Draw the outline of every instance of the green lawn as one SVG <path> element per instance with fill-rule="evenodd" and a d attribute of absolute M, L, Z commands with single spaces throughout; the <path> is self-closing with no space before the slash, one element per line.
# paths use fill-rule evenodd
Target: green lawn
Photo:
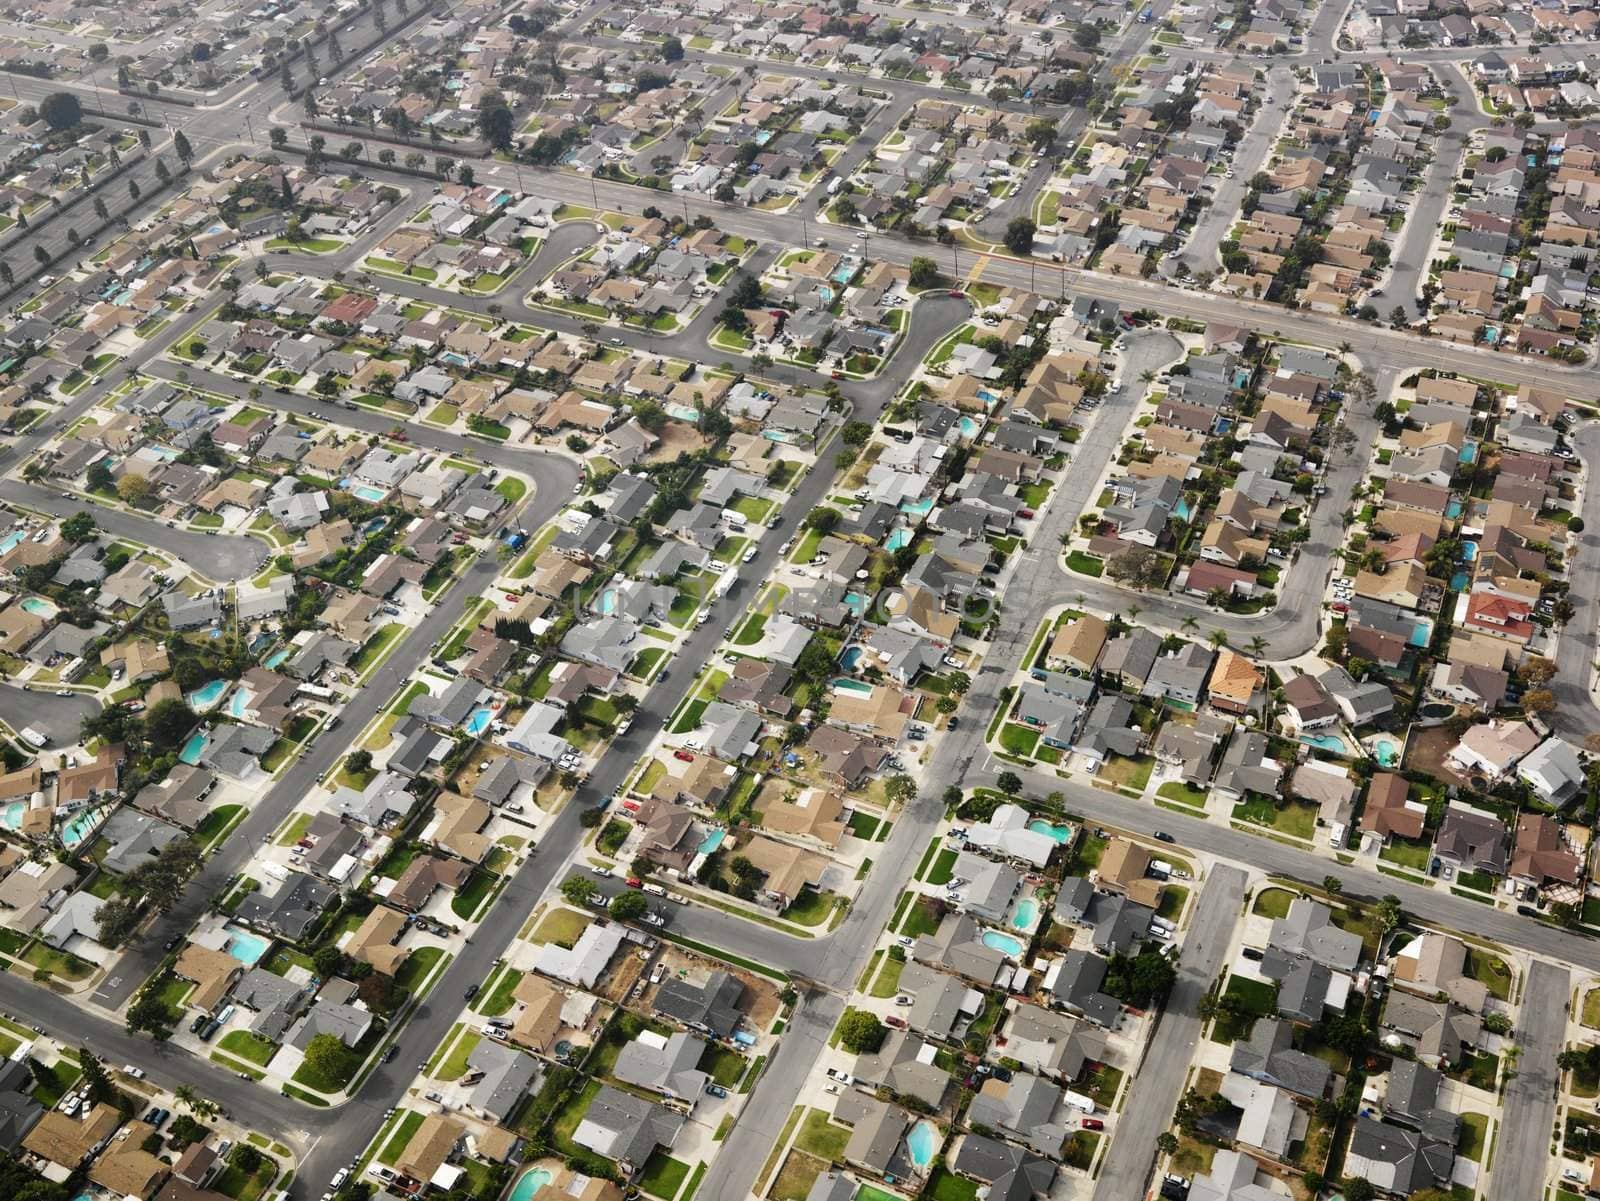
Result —
<path fill-rule="evenodd" d="M 1420 874 L 1427 874 L 1432 848 L 1431 842 L 1419 840 L 1411 840 L 1392 835 L 1380 852 L 1380 858 Z"/>
<path fill-rule="evenodd" d="M 1040 736 L 1038 732 L 1014 723 L 1006 723 L 1000 730 L 1000 745 L 1004 751 L 1015 756 L 1027 758 L 1033 756 Z"/>
<path fill-rule="evenodd" d="M 1257 896 L 1252 907 L 1253 913 L 1275 920 L 1287 916 L 1292 903 L 1297 896 L 1284 888 L 1268 888 L 1261 891 Z"/>
<path fill-rule="evenodd" d="M 714 1044 L 708 1044 L 698 1064 L 699 1070 L 706 1072 L 720 1085 L 730 1088 L 736 1086 L 748 1067 L 745 1058 L 729 1048 Z"/>
<path fill-rule="evenodd" d="M 939 921 L 934 915 L 930 907 L 933 898 L 919 898 L 911 906 L 898 932 L 902 935 L 914 938 L 923 934 L 932 934 L 938 929 Z"/>
<path fill-rule="evenodd" d="M 812 889 L 805 889 L 795 898 L 783 912 L 783 916 L 786 920 L 807 926 L 819 925 L 826 920 L 833 911 L 838 896 L 834 893 Z"/>
<path fill-rule="evenodd" d="M 462 1031 L 442 1061 L 438 1064 L 433 1074 L 437 1078 L 444 1081 L 455 1081 L 467 1072 L 467 1059 L 482 1039 L 477 1031 Z"/>
<path fill-rule="evenodd" d="M 1279 804 L 1278 799 L 1253 795 L 1234 806 L 1232 816 L 1234 821 L 1269 828 L 1281 834 L 1308 841 L 1314 838 L 1318 807 L 1306 803 L 1290 801 Z"/>
<path fill-rule="evenodd" d="M 514 1002 L 514 992 L 526 973 L 519 970 L 507 968 L 496 979 L 493 987 L 479 998 L 476 1006 L 477 1012 L 489 1017 L 500 1016 L 509 1010 Z"/>
<path fill-rule="evenodd" d="M 377 1154 L 377 1159 L 383 1164 L 392 1166 L 404 1151 L 410 1140 L 425 1119 L 423 1113 L 412 1111 L 405 1111 L 390 1137 Z"/>
<path fill-rule="evenodd" d="M 395 974 L 395 980 L 398 985 L 413 993 L 419 988 L 445 953 L 443 947 L 425 946 L 416 949 L 402 962 Z"/>
<path fill-rule="evenodd" d="M 498 878 L 487 872 L 477 868 L 467 881 L 456 893 L 451 902 L 452 911 L 456 916 L 466 920 L 472 919 L 495 884 Z"/>
<path fill-rule="evenodd" d="M 233 1030 L 224 1035 L 218 1042 L 218 1048 L 244 1060 L 264 1067 L 269 1063 L 277 1048 L 276 1044 L 246 1030 Z"/>
<path fill-rule="evenodd" d="M 691 1171 L 689 1165 L 672 1157 L 658 1148 L 647 1161 L 637 1183 L 643 1191 L 664 1201 L 673 1201 Z"/>
<path fill-rule="evenodd" d="M 901 975 L 905 964 L 905 960 L 889 959 L 883 963 L 881 971 L 871 985 L 869 995 L 875 998 L 887 998 L 898 994 Z"/>
<path fill-rule="evenodd" d="M 1097 578 L 1102 575 L 1105 561 L 1080 551 L 1075 550 L 1067 555 L 1067 566 L 1071 571 Z"/>
<path fill-rule="evenodd" d="M 945 885 L 953 878 L 955 865 L 959 854 L 954 850 L 947 848 L 940 850 L 932 865 L 924 877 L 925 882 L 934 885 Z"/>
<path fill-rule="evenodd" d="M 850 1129 L 833 1123 L 830 1116 L 824 1109 L 808 1108 L 794 1144 L 801 1149 L 829 1162 L 841 1161 L 851 1133 Z"/>
<path fill-rule="evenodd" d="M 1158 788 L 1156 796 L 1195 808 L 1205 808 L 1208 794 L 1206 790 L 1196 788 L 1182 781 L 1169 781 Z"/>

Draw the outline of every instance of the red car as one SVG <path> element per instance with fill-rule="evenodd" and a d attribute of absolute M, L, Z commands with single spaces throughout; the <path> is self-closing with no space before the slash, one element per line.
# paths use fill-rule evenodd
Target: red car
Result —
<path fill-rule="evenodd" d="M 1104 1131 L 1104 1123 L 1101 1119 L 1085 1117 L 1081 1120 L 1080 1124 L 1083 1129 L 1094 1131 Z"/>
<path fill-rule="evenodd" d="M 627 887 L 637 889 L 642 887 L 642 882 L 641 878 L 629 876 L 626 880 Z"/>
<path fill-rule="evenodd" d="M 886 1024 L 895 1028 L 904 1029 L 908 1026 L 905 1020 L 889 1014 L 884 1020 Z"/>
<path fill-rule="evenodd" d="M 679 760 L 686 762 L 694 762 L 694 754 L 685 750 L 679 749 L 674 751 L 674 757 Z"/>

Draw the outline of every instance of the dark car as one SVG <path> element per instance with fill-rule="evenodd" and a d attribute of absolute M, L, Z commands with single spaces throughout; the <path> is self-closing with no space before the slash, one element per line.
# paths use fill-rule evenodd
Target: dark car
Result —
<path fill-rule="evenodd" d="M 475 983 L 468 986 L 464 992 L 465 999 L 470 1000 L 476 996 L 479 990 L 479 985 Z"/>
<path fill-rule="evenodd" d="M 1174 843 L 1175 839 L 1169 833 L 1162 831 L 1157 831 L 1153 834 L 1156 839 L 1165 843 Z"/>
<path fill-rule="evenodd" d="M 1516 912 L 1521 916 L 1535 918 L 1539 916 L 1537 909 L 1533 906 L 1523 904 L 1517 906 Z"/>

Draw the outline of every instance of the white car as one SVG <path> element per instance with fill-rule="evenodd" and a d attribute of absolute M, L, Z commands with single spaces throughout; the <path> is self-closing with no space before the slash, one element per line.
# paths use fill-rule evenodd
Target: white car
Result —
<path fill-rule="evenodd" d="M 756 546 L 752 546 L 746 550 L 742 556 L 742 562 L 747 564 L 753 561 L 757 557 L 758 549 Z"/>
<path fill-rule="evenodd" d="M 914 1002 L 913 998 L 909 995 L 905 994 L 899 994 L 894 999 L 895 1006 L 907 1007 L 911 1006 Z"/>
<path fill-rule="evenodd" d="M 121 1070 L 126 1075 L 134 1079 L 144 1079 L 146 1075 L 144 1070 L 130 1063 L 123 1065 Z"/>

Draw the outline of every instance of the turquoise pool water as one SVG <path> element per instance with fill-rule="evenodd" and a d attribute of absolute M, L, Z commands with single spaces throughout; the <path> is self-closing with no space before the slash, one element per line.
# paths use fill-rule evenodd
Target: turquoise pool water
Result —
<path fill-rule="evenodd" d="M 1412 647 L 1426 647 L 1430 640 L 1432 631 L 1430 623 L 1424 622 L 1418 622 L 1414 627 L 1409 642 Z"/>
<path fill-rule="evenodd" d="M 1458 499 L 1451 499 L 1447 506 L 1446 513 L 1447 519 L 1454 520 L 1460 517 L 1463 510 L 1462 502 Z"/>
<path fill-rule="evenodd" d="M 839 662 L 842 669 L 851 672 L 855 671 L 864 653 L 863 648 L 858 645 L 847 646 L 840 654 Z"/>
<path fill-rule="evenodd" d="M 526 1171 L 521 1175 L 509 1196 L 508 1201 L 529 1201 L 539 1190 L 552 1181 L 553 1175 L 549 1169 L 536 1167 Z"/>
<path fill-rule="evenodd" d="M 8 552 L 20 543 L 23 539 L 25 535 L 23 531 L 16 531 L 7 535 L 4 539 L 0 539 L 0 553 Z"/>
<path fill-rule="evenodd" d="M 927 1120 L 919 1120 L 906 1135 L 906 1142 L 913 1165 L 921 1171 L 930 1166 L 937 1152 L 939 1143 L 939 1132 L 937 1127 Z"/>
<path fill-rule="evenodd" d="M 909 529 L 897 528 L 890 532 L 885 543 L 885 548 L 889 551 L 896 551 L 911 544 L 913 537 L 912 533 Z"/>
<path fill-rule="evenodd" d="M 487 706 L 473 711 L 466 723 L 465 728 L 468 733 L 475 737 L 481 734 L 488 726 L 492 718 L 492 711 Z"/>
<path fill-rule="evenodd" d="M 292 648 L 286 647 L 275 652 L 265 660 L 263 665 L 270 670 L 274 670 L 289 658 L 292 652 Z"/>
<path fill-rule="evenodd" d="M 1032 928 L 1037 919 L 1038 913 L 1038 901 L 1032 897 L 1025 897 L 1020 900 L 1015 907 L 1009 923 L 1014 930 L 1026 931 Z"/>
<path fill-rule="evenodd" d="M 188 740 L 180 753 L 180 761 L 190 765 L 195 765 L 199 763 L 207 742 L 206 734 L 202 731 L 196 731 Z"/>
<path fill-rule="evenodd" d="M 1465 541 L 1462 547 L 1462 559 L 1466 562 L 1474 562 L 1478 556 L 1479 550 L 1478 544 L 1471 541 Z"/>
<path fill-rule="evenodd" d="M 248 966 L 253 966 L 265 955 L 270 944 L 268 939 L 249 931 L 229 924 L 223 928 L 229 936 L 227 951 L 231 957 Z"/>
<path fill-rule="evenodd" d="M 64 847 L 70 849 L 80 844 L 92 834 L 104 812 L 103 808 L 97 807 L 93 809 L 81 811 L 70 818 L 62 827 L 60 837 Z"/>
<path fill-rule="evenodd" d="M 244 718 L 253 695 L 250 690 L 241 685 L 235 689 L 229 700 L 227 707 L 228 716 L 238 719 Z"/>
<path fill-rule="evenodd" d="M 1305 744 L 1341 755 L 1347 754 L 1349 749 L 1342 737 L 1335 735 L 1320 734 L 1301 736 L 1300 741 Z"/>
<path fill-rule="evenodd" d="M 1002 396 L 985 389 L 976 389 L 975 396 L 987 406 L 991 406 L 999 402 Z"/>
<path fill-rule="evenodd" d="M 1180 498 L 1173 510 L 1174 514 L 1181 520 L 1187 521 L 1190 516 L 1190 510 L 1186 498 Z"/>
<path fill-rule="evenodd" d="M 834 293 L 833 289 L 825 285 L 818 285 L 817 291 L 819 296 L 825 304 L 831 304 L 834 297 Z"/>
<path fill-rule="evenodd" d="M 599 600 L 599 612 L 603 615 L 609 615 L 613 613 L 616 606 L 617 596 L 616 589 L 608 588 L 602 591 Z"/>
<path fill-rule="evenodd" d="M 694 423 L 698 421 L 700 414 L 696 408 L 679 404 L 669 404 L 664 407 L 667 415 L 675 419 L 689 423 Z"/>
<path fill-rule="evenodd" d="M 47 617 L 54 615 L 58 610 L 54 604 L 44 599 L 36 597 L 29 597 L 21 601 L 21 606 L 25 611 L 38 616 Z"/>
<path fill-rule="evenodd" d="M 1020 940 L 1010 935 L 990 929 L 982 934 L 981 941 L 984 946 L 994 949 L 1014 958 L 1020 957 L 1025 948 L 1025 944 Z"/>
<path fill-rule="evenodd" d="M 0 824 L 7 829 L 14 831 L 20 829 L 20 825 L 27 808 L 26 802 L 16 801 L 6 804 L 0 811 Z"/>
<path fill-rule="evenodd" d="M 913 502 L 903 503 L 900 507 L 901 511 L 909 515 L 922 517 L 927 515 L 935 504 L 932 498 L 924 498 Z"/>
<path fill-rule="evenodd" d="M 1400 755 L 1400 747 L 1390 739 L 1378 739 L 1373 744 L 1373 754 L 1381 766 L 1388 767 L 1396 765 L 1399 761 Z"/>
<path fill-rule="evenodd" d="M 1038 819 L 1028 823 L 1027 828 L 1032 831 L 1047 835 L 1059 844 L 1068 841 L 1071 836 L 1072 829 L 1069 825 L 1052 823 Z"/>
<path fill-rule="evenodd" d="M 1462 571 L 1458 571 L 1452 575 L 1450 585 L 1452 591 L 1461 592 L 1466 589 L 1470 581 L 1468 573 Z"/>
<path fill-rule="evenodd" d="M 711 854 L 718 850 L 726 838 L 726 831 L 718 827 L 705 835 L 697 849 L 700 854 Z"/>
<path fill-rule="evenodd" d="M 958 431 L 963 438 L 975 438 L 981 429 L 981 423 L 971 417 L 963 415 L 958 420 Z"/>
<path fill-rule="evenodd" d="M 843 285 L 848 284 L 855 273 L 856 267 L 849 263 L 845 263 L 835 270 L 830 278 L 836 283 Z"/>
<path fill-rule="evenodd" d="M 388 495 L 384 490 L 371 486 L 358 483 L 352 480 L 344 480 L 343 488 L 361 500 L 374 504 L 382 504 Z"/>
<path fill-rule="evenodd" d="M 868 599 L 865 595 L 854 591 L 845 593 L 844 602 L 859 618 L 864 615 L 867 607 Z"/>
<path fill-rule="evenodd" d="M 835 691 L 851 692 L 860 695 L 869 695 L 873 692 L 872 685 L 851 679 L 838 678 L 832 681 L 832 685 Z"/>
<path fill-rule="evenodd" d="M 1459 462 L 1466 464 L 1471 464 L 1475 462 L 1478 448 L 1477 444 L 1468 441 L 1463 447 L 1459 455 Z"/>
<path fill-rule="evenodd" d="M 200 709 L 209 707 L 218 701 L 228 686 L 228 681 L 224 679 L 216 679 L 189 693 L 187 698 L 191 708 Z"/>

